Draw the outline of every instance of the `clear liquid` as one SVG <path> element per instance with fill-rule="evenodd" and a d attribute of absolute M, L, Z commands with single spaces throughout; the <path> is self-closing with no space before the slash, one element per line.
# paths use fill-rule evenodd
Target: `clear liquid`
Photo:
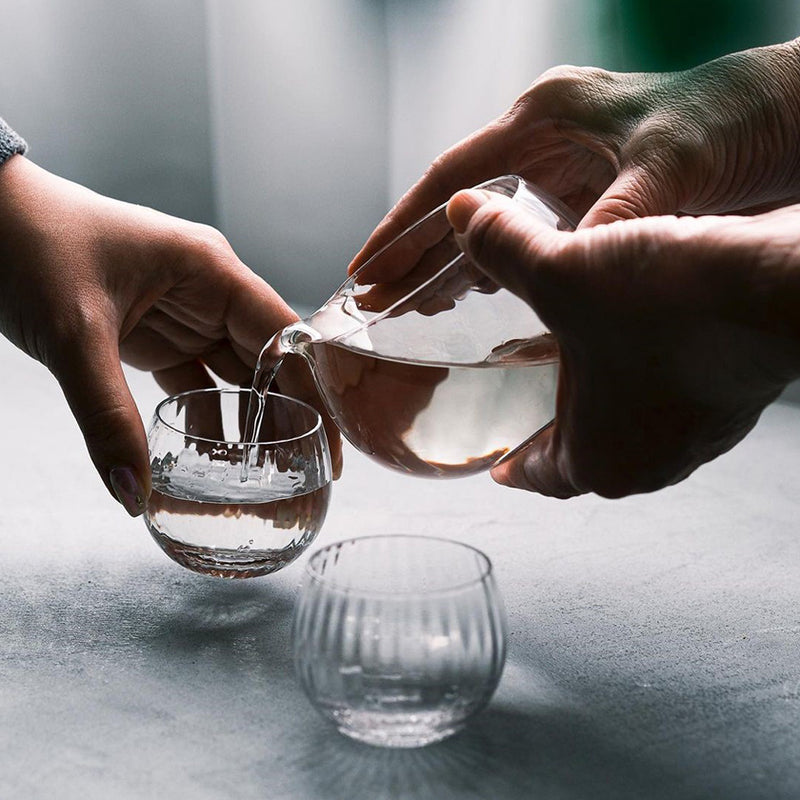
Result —
<path fill-rule="evenodd" d="M 267 342 L 261 352 L 255 370 L 249 398 L 242 440 L 243 443 L 256 442 L 263 421 L 267 394 L 272 383 L 282 363 L 286 353 L 281 344 L 281 336 L 284 331 L 280 330 Z M 253 459 L 257 457 L 257 448 L 244 444 L 243 449 L 243 455 L 239 481 L 243 484 L 248 481 Z"/>
<path fill-rule="evenodd" d="M 251 486 L 237 493 L 227 486 L 223 500 L 213 488 L 196 481 L 161 483 L 156 477 L 145 515 L 145 521 L 152 536 L 168 556 L 183 566 L 195 571 L 220 577 L 241 578 L 267 574 L 282 568 L 297 558 L 317 536 L 326 516 L 330 493 L 330 483 L 304 494 L 268 496 L 261 488 L 256 495 Z"/>
<path fill-rule="evenodd" d="M 549 335 L 532 342 L 512 343 L 479 364 L 439 365 L 394 360 L 333 343 L 308 344 L 319 389 L 339 429 L 357 448 L 388 466 L 410 474 L 434 477 L 460 477 L 483 471 L 540 430 L 553 418 L 558 364 L 555 340 Z"/>

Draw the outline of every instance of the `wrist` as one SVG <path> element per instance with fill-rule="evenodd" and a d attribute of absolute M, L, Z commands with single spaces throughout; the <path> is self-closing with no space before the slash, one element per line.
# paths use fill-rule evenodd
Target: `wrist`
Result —
<path fill-rule="evenodd" d="M 710 143 L 722 149 L 725 154 L 724 170 L 741 175 L 723 207 L 713 209 L 714 213 L 734 211 L 740 209 L 771 208 L 800 202 L 800 51 L 800 39 L 729 54 L 681 73 L 673 73 L 668 83 L 677 85 L 678 92 L 674 100 L 680 103 L 683 115 L 698 120 Z"/>
<path fill-rule="evenodd" d="M 757 147 L 771 149 L 776 156 L 775 165 L 777 171 L 775 182 L 779 200 L 786 204 L 800 202 L 800 101 L 800 38 L 785 43 L 748 51 L 753 57 L 753 68 L 757 75 L 757 94 L 754 100 L 753 111 L 759 135 L 754 143 Z"/>
<path fill-rule="evenodd" d="M 31 176 L 37 171 L 35 165 L 22 155 L 17 154 L 0 164 L 0 254 L 8 255 L 8 251 L 13 249 L 19 242 L 21 238 L 28 235 L 25 223 L 26 210 L 36 192 Z M 11 266 L 11 262 L 4 257 L 5 266 Z"/>

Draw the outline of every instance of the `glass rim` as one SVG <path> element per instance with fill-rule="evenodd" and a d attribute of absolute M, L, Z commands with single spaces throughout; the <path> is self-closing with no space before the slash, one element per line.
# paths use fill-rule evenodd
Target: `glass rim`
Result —
<path fill-rule="evenodd" d="M 312 552 L 305 566 L 306 574 L 313 580 L 331 591 L 362 597 L 378 597 L 391 598 L 440 596 L 459 592 L 483 583 L 493 576 L 494 569 L 492 561 L 487 554 L 475 546 L 453 539 L 422 534 L 371 534 L 364 536 L 352 537 L 333 542 Z M 412 539 L 451 545 L 463 550 L 470 550 L 477 556 L 482 566 L 480 575 L 474 578 L 440 588 L 425 590 L 418 589 L 395 591 L 371 589 L 361 589 L 350 586 L 345 586 L 320 573 L 313 564 L 325 554 L 341 546 L 359 542 L 379 540 L 401 540 Z"/>
<path fill-rule="evenodd" d="M 157 405 L 154 412 L 154 416 L 158 423 L 190 440 L 215 444 L 230 444 L 230 441 L 194 435 L 166 421 L 162 415 L 162 409 L 169 403 L 177 402 L 182 398 L 204 394 L 249 394 L 253 390 L 243 388 L 209 387 L 210 388 L 188 390 L 162 399 Z M 275 397 L 303 407 L 310 411 L 314 416 L 316 422 L 306 431 L 297 435 L 280 439 L 232 442 L 238 446 L 265 446 L 285 444 L 298 441 L 313 435 L 322 429 L 323 424 L 321 415 L 315 408 L 302 400 L 275 392 L 268 392 L 267 397 Z"/>

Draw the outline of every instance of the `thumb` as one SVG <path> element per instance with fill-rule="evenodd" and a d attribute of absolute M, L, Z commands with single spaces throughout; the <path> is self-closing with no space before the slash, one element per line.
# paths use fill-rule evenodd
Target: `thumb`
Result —
<path fill-rule="evenodd" d="M 669 182 L 638 166 L 632 166 L 622 171 L 584 216 L 579 225 L 580 229 L 616 221 L 677 213 L 679 209 L 678 196 L 673 186 Z"/>
<path fill-rule="evenodd" d="M 481 191 L 469 190 L 457 193 L 448 204 L 447 213 L 461 248 L 477 265 L 499 283 L 531 304 L 532 280 L 533 273 L 554 262 L 558 244 L 574 234 L 557 231 L 507 198 Z M 580 494 L 581 490 L 572 482 L 566 469 L 557 418 L 520 449 L 510 454 L 491 470 L 496 482 L 553 497 L 565 498 Z M 563 367 L 559 372 L 558 394 L 562 395 Z"/>
<path fill-rule="evenodd" d="M 457 242 L 466 255 L 483 271 L 498 283 L 530 303 L 530 281 L 533 270 L 550 259 L 545 257 L 562 237 L 570 234 L 558 231 L 513 201 L 496 193 L 480 190 L 464 190 L 454 195 L 447 205 L 447 216 L 455 232 Z"/>
<path fill-rule="evenodd" d="M 62 352 L 51 368 L 59 383 L 72 412 L 83 434 L 89 454 L 105 485 L 131 516 L 143 514 L 151 486 L 147 441 L 140 416 L 127 384 L 120 362 L 117 335 L 109 329 L 91 334 Z"/>
<path fill-rule="evenodd" d="M 566 468 L 562 450 L 559 446 L 559 431 L 555 422 L 542 430 L 526 445 L 502 460 L 490 472 L 495 481 L 503 485 L 561 499 L 566 499 L 582 494 L 585 490 L 572 481 Z"/>

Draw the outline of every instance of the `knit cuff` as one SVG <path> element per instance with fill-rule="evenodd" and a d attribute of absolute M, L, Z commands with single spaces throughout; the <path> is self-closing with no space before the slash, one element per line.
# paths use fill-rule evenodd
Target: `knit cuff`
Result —
<path fill-rule="evenodd" d="M 27 151 L 28 147 L 26 142 L 0 118 L 0 164 L 4 163 L 12 156 L 16 154 L 23 154 Z"/>

